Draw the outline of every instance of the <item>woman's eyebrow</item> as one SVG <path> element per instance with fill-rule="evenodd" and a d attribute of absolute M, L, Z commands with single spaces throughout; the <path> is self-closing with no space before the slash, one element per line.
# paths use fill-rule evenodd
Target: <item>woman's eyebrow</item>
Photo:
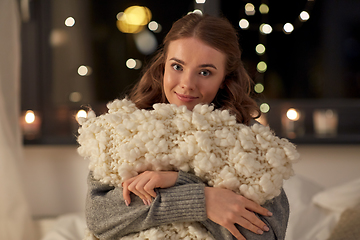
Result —
<path fill-rule="evenodd" d="M 210 64 L 202 64 L 198 66 L 202 68 L 207 67 L 209 67 L 213 68 L 217 70 L 218 69 L 214 66 L 216 65 Z M 177 62 L 183 65 L 186 65 L 184 61 L 181 60 L 174 57 L 169 59 Z"/>

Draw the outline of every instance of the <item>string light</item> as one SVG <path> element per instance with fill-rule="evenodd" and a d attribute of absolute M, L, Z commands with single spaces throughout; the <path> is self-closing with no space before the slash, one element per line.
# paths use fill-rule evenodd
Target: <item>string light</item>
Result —
<path fill-rule="evenodd" d="M 263 84 L 259 83 L 257 83 L 254 87 L 255 92 L 258 93 L 262 93 L 264 91 L 264 87 Z"/>
<path fill-rule="evenodd" d="M 257 70 L 258 72 L 263 73 L 267 70 L 267 65 L 264 61 L 260 61 L 257 65 Z"/>
<path fill-rule="evenodd" d="M 268 14 L 269 10 L 269 9 L 268 5 L 264 4 L 261 4 L 259 8 L 260 13 L 263 14 Z"/>
<path fill-rule="evenodd" d="M 306 11 L 302 11 L 299 16 L 300 21 L 304 22 L 308 20 L 310 17 L 309 13 Z"/>
<path fill-rule="evenodd" d="M 245 6 L 245 14 L 249 16 L 255 15 L 255 8 L 253 4 L 251 3 L 247 3 Z"/>
<path fill-rule="evenodd" d="M 239 22 L 239 24 L 240 28 L 244 29 L 248 29 L 249 28 L 249 24 L 248 20 L 244 19 L 241 19 Z"/>
<path fill-rule="evenodd" d="M 258 44 L 255 49 L 256 53 L 259 55 L 263 55 L 264 54 L 266 49 L 264 45 L 262 44 Z"/>
<path fill-rule="evenodd" d="M 268 24 L 263 23 L 263 24 L 260 25 L 259 29 L 262 34 L 270 34 L 272 31 L 273 30 L 271 26 Z"/>
<path fill-rule="evenodd" d="M 260 106 L 260 110 L 262 113 L 266 113 L 269 112 L 270 108 L 269 104 L 265 103 L 262 103 Z"/>
<path fill-rule="evenodd" d="M 315 0 L 308 0 L 305 5 L 304 9 L 299 13 L 298 18 L 294 21 L 298 21 L 299 22 L 290 23 L 290 22 L 286 24 L 282 30 L 285 34 L 289 34 L 293 32 L 295 29 L 295 25 L 297 29 L 298 27 L 302 25 L 298 23 L 306 22 L 310 18 L 310 14 L 309 12 L 312 8 L 312 6 L 315 2 Z M 273 30 L 270 24 L 268 23 L 262 23 L 259 29 L 260 33 L 265 34 L 270 34 Z M 247 16 L 251 16 L 256 14 L 255 8 L 254 4 L 250 3 L 246 3 L 248 4 L 245 4 L 245 13 Z M 259 11 L 262 15 L 270 13 L 269 12 L 269 7 L 267 4 L 263 3 L 259 5 Z M 247 29 L 250 27 L 250 23 L 246 20 L 241 19 L 243 20 L 240 20 L 239 25 L 241 29 Z M 275 31 L 280 31 L 276 27 Z"/>
<path fill-rule="evenodd" d="M 307 21 L 310 17 L 309 11 L 311 10 L 315 0 L 308 0 L 303 10 L 299 14 L 297 19 L 292 23 L 288 22 L 282 26 L 284 28 L 278 28 L 276 23 L 272 23 L 275 28 L 272 27 L 268 21 L 267 23 L 267 18 L 263 16 L 261 19 L 262 23 L 250 23 L 247 19 L 243 18 L 239 21 L 239 26 L 242 30 L 253 29 L 258 29 L 259 34 L 266 35 L 270 34 L 274 31 L 282 31 L 287 35 L 292 33 L 295 29 L 300 27 L 302 23 Z M 256 68 L 259 74 L 264 74 L 267 70 L 267 63 L 263 60 L 267 58 L 262 56 L 262 61 L 258 62 Z M 256 13 L 254 4 L 250 3 L 245 3 L 245 15 L 250 16 L 255 15 Z M 270 10 L 268 4 L 263 3 L 258 7 L 259 11 L 261 15 L 269 14 Z M 266 48 L 264 44 L 258 43 L 255 49 L 257 55 L 261 56 L 265 54 Z M 264 87 L 260 82 L 254 86 L 254 92 L 260 93 L 264 91 Z M 266 112 L 271 108 L 264 103 L 261 105 L 263 109 L 262 112 Z M 260 37 L 264 43 L 265 42 L 264 37 Z M 252 27 L 251 25 L 256 25 Z"/>
<path fill-rule="evenodd" d="M 78 70 L 78 74 L 81 76 L 88 76 L 90 75 L 92 71 L 91 67 L 82 65 L 80 66 L 79 66 Z"/>
<path fill-rule="evenodd" d="M 283 27 L 283 30 L 285 34 L 289 34 L 294 30 L 294 26 L 290 23 L 286 23 Z"/>
<path fill-rule="evenodd" d="M 75 19 L 72 17 L 68 17 L 65 21 L 65 25 L 68 27 L 73 27 L 75 24 Z"/>

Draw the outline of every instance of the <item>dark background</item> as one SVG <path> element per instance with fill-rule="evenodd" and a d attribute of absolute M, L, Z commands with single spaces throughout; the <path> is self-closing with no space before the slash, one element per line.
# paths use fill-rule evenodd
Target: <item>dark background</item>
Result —
<path fill-rule="evenodd" d="M 352 0 L 321 0 L 311 1 L 301 0 L 289 1 L 283 0 L 269 1 L 215 1 L 207 0 L 212 4 L 208 9 L 209 13 L 224 16 L 229 19 L 238 32 L 245 65 L 255 83 L 262 83 L 265 87 L 265 92 L 254 95 L 259 103 L 268 102 L 271 108 L 267 116 L 269 124 L 281 136 L 281 116 L 286 108 L 293 107 L 301 108 L 306 117 L 304 121 L 306 131 L 304 135 L 292 140 L 301 143 L 360 143 L 360 113 L 360 25 L 360 1 Z M 63 1 L 35 0 L 31 2 L 31 19 L 22 23 L 22 110 L 32 109 L 39 112 L 42 118 L 41 134 L 35 139 L 25 139 L 25 144 L 75 144 L 77 124 L 74 120 L 74 115 L 78 109 L 90 106 L 99 114 L 105 111 L 105 103 L 121 96 L 141 77 L 141 70 L 128 69 L 124 63 L 129 58 L 139 59 L 145 64 L 153 54 L 143 55 L 136 48 L 132 34 L 126 34 L 119 31 L 116 26 L 116 14 L 130 6 L 137 5 L 148 7 L 152 13 L 152 19 L 161 24 L 163 31 L 154 34 L 159 44 L 170 28 L 173 22 L 193 10 L 196 5 L 193 0 L 174 1 L 156 0 L 131 1 L 127 0 L 95 0 Z M 339 114 L 339 129 L 337 138 L 319 139 L 314 136 L 312 113 L 315 109 L 328 109 L 336 109 Z M 48 43 L 53 29 L 66 31 L 70 37 L 69 46 L 55 47 Z M 67 96 L 72 90 L 86 89 L 86 98 L 76 103 L 69 101 Z M 92 75 L 87 78 L 76 75 L 76 68 L 82 64 L 86 64 L 92 67 Z M 270 24 L 274 31 L 268 35 L 259 34 L 258 27 L 263 22 Z M 247 2 L 253 3 L 257 11 L 254 16 L 245 16 L 244 7 Z M 74 16 L 77 21 L 74 27 L 69 29 L 62 22 L 69 16 Z M 237 24 L 241 18 L 249 19 L 250 25 L 249 30 L 241 30 Z M 292 23 L 296 29 L 290 34 L 284 34 L 281 29 L 286 22 Z M 259 43 L 266 45 L 266 54 L 258 57 L 254 47 Z M 260 61 L 266 61 L 268 68 L 265 73 L 257 73 L 256 64 Z M 298 16 L 303 9 L 310 13 L 310 19 L 303 23 L 298 20 Z M 267 3 L 270 9 L 267 15 L 261 15 L 257 9 L 261 3 Z M 75 41 L 78 47 L 71 46 Z"/>

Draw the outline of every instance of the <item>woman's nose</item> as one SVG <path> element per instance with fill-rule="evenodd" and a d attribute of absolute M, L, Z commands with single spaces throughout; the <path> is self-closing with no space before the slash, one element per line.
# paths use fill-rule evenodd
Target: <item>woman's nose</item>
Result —
<path fill-rule="evenodd" d="M 196 85 L 196 78 L 190 73 L 184 73 L 186 74 L 182 74 L 181 80 L 180 84 L 183 89 L 187 89 L 194 90 Z"/>

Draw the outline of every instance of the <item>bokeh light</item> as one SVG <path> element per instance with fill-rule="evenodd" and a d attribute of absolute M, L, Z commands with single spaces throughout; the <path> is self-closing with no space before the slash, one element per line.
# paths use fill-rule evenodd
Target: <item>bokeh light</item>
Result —
<path fill-rule="evenodd" d="M 75 19 L 72 17 L 68 17 L 65 21 L 65 25 L 68 27 L 73 27 L 75 24 Z"/>
<path fill-rule="evenodd" d="M 83 65 L 79 66 L 78 70 L 78 74 L 81 76 L 86 76 L 90 75 L 92 71 L 91 67 Z"/>
<path fill-rule="evenodd" d="M 29 124 L 33 123 L 34 122 L 36 117 L 35 118 L 35 114 L 32 110 L 28 110 L 27 112 L 26 110 L 25 118 L 25 122 Z"/>
<path fill-rule="evenodd" d="M 255 49 L 257 54 L 259 55 L 263 55 L 265 53 L 266 49 L 264 45 L 262 44 L 258 44 Z"/>
<path fill-rule="evenodd" d="M 299 120 L 300 116 L 299 112 L 295 109 L 294 108 L 290 108 L 287 112 L 286 114 L 287 118 L 293 121 L 295 121 Z"/>
<path fill-rule="evenodd" d="M 70 92 L 69 99 L 71 102 L 80 102 L 82 98 L 82 94 L 79 92 L 72 92 L 71 94 Z"/>
<path fill-rule="evenodd" d="M 299 16 L 299 19 L 304 22 L 308 20 L 310 17 L 309 13 L 305 11 L 302 11 Z"/>
<path fill-rule="evenodd" d="M 132 6 L 124 10 L 124 12 L 117 13 L 117 26 L 120 31 L 124 33 L 136 33 L 141 31 L 145 25 L 147 25 L 150 21 L 152 16 L 151 12 L 147 7 L 141 6 Z"/>
<path fill-rule="evenodd" d="M 248 29 L 249 28 L 249 24 L 248 20 L 244 19 L 241 19 L 239 22 L 239 27 L 242 29 Z"/>
<path fill-rule="evenodd" d="M 257 65 L 257 71 L 261 73 L 262 73 L 266 72 L 267 68 L 267 64 L 263 61 L 260 61 Z"/>
<path fill-rule="evenodd" d="M 260 106 L 260 110 L 262 113 L 266 113 L 270 111 L 270 107 L 268 103 L 262 103 Z"/>
<path fill-rule="evenodd" d="M 245 14 L 249 16 L 255 15 L 255 8 L 253 4 L 251 3 L 247 3 L 245 6 Z"/>
<path fill-rule="evenodd" d="M 270 34 L 272 31 L 272 27 L 268 24 L 262 23 L 264 24 L 261 24 L 259 29 L 261 33 L 266 34 Z"/>
<path fill-rule="evenodd" d="M 76 119 L 78 122 L 79 118 L 87 118 L 87 114 L 88 115 L 86 111 L 84 110 L 79 110 L 76 115 Z"/>
<path fill-rule="evenodd" d="M 259 10 L 261 14 L 266 14 L 269 12 L 269 8 L 268 5 L 267 5 L 263 3 L 263 4 L 260 5 Z"/>
<path fill-rule="evenodd" d="M 289 34 L 294 30 L 294 26 L 290 23 L 286 23 L 283 27 L 283 30 L 285 34 Z"/>
<path fill-rule="evenodd" d="M 129 58 L 126 62 L 126 66 L 130 69 L 134 69 L 136 65 L 136 63 L 135 59 L 130 58 L 130 60 Z"/>
<path fill-rule="evenodd" d="M 264 90 L 264 86 L 262 85 L 264 84 L 258 83 L 254 86 L 254 91 L 257 93 L 262 93 Z"/>

